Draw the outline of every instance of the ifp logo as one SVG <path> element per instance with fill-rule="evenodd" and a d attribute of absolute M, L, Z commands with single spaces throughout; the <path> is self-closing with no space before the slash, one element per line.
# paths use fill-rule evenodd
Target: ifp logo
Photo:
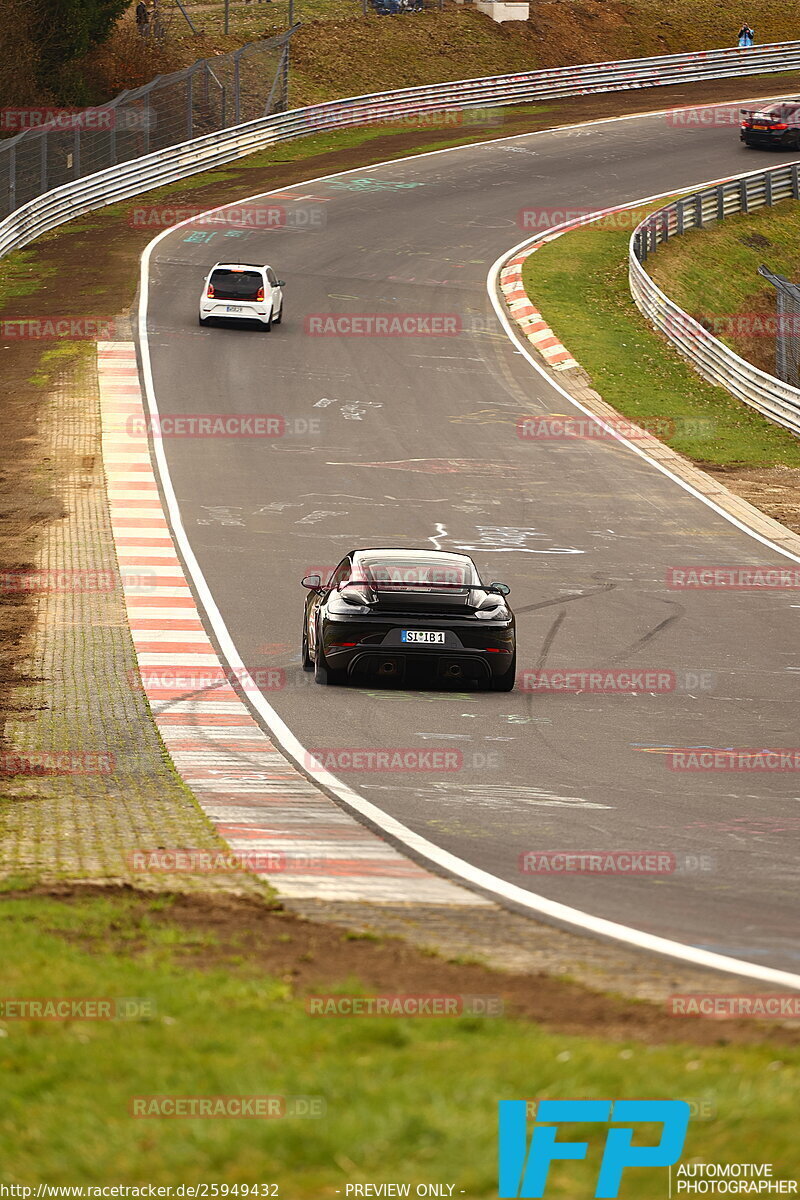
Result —
<path fill-rule="evenodd" d="M 616 1101 L 562 1100 L 541 1100 L 537 1106 L 536 1119 L 529 1149 L 527 1141 L 527 1102 L 523 1100 L 499 1101 L 499 1197 L 504 1200 L 544 1197 L 551 1162 L 562 1160 L 581 1160 L 587 1156 L 588 1142 L 556 1141 L 559 1124 L 567 1123 L 616 1123 L 623 1127 L 608 1129 L 594 1197 L 611 1200 L 618 1196 L 623 1173 L 627 1167 L 667 1167 L 678 1161 L 682 1152 L 690 1115 L 690 1104 L 677 1100 L 620 1100 Z M 660 1140 L 654 1145 L 633 1145 L 634 1124 L 652 1123 L 662 1125 Z"/>

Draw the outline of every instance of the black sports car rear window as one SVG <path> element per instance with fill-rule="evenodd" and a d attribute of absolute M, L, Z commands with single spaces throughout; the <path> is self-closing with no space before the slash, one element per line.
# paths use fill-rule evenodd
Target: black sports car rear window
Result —
<path fill-rule="evenodd" d="M 256 300 L 259 289 L 264 285 L 263 276 L 257 271 L 238 271 L 216 270 L 212 274 L 210 283 L 214 290 L 214 298 L 229 300 Z"/>
<path fill-rule="evenodd" d="M 439 584 L 463 586 L 475 586 L 480 582 L 472 564 L 460 559 L 444 559 L 432 561 L 424 558 L 416 559 L 411 557 L 395 558 L 388 556 L 381 558 L 360 559 L 360 570 L 369 582 L 382 583 L 390 585 L 414 584 L 431 586 Z M 354 573 L 354 579 L 359 573 L 358 567 Z"/>

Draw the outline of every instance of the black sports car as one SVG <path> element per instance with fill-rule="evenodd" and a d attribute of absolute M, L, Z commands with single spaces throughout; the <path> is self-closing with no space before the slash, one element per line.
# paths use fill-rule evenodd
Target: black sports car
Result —
<path fill-rule="evenodd" d="M 483 584 L 471 559 L 467 555 L 437 551 L 376 548 L 350 551 L 324 584 L 319 574 L 306 575 L 301 584 L 310 591 L 305 604 L 302 638 L 302 666 L 321 684 L 343 683 L 348 679 L 392 678 L 405 681 L 431 674 L 439 681 L 471 681 L 497 691 L 513 690 L 516 667 L 515 619 L 505 599 L 510 589 L 503 583 Z"/>
<path fill-rule="evenodd" d="M 753 147 L 763 147 L 772 146 L 785 149 L 800 149 L 800 106 L 796 103 L 779 103 L 772 107 L 759 110 L 742 110 L 742 117 L 740 129 L 740 140 Z"/>

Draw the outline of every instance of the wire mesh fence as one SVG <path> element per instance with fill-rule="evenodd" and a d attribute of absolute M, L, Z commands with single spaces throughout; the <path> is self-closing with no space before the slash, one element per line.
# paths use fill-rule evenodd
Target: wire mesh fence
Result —
<path fill-rule="evenodd" d="M 772 284 L 776 289 L 777 308 L 775 370 L 777 378 L 796 387 L 800 387 L 800 286 L 791 282 L 783 276 L 771 272 L 765 265 L 758 267 L 758 273 Z"/>
<path fill-rule="evenodd" d="M 182 71 L 158 77 L 141 88 L 124 92 L 107 104 L 93 109 L 28 109 L 5 113 L 6 125 L 27 124 L 21 132 L 0 142 L 0 217 L 5 217 L 44 192 L 74 180 L 200 136 L 287 109 L 288 48 L 297 25 L 279 36 L 246 45 L 231 53 L 199 61 Z"/>

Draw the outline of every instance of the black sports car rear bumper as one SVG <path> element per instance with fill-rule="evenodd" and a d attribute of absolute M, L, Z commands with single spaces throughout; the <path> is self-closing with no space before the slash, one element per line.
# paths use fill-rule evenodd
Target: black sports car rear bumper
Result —
<path fill-rule="evenodd" d="M 740 140 L 749 146 L 762 148 L 771 147 L 782 149 L 796 148 L 798 144 L 798 130 L 796 129 L 791 132 L 777 132 L 745 130 L 740 132 Z"/>
<path fill-rule="evenodd" d="M 409 675 L 426 674 L 448 681 L 461 679 L 474 682 L 488 682 L 505 674 L 513 661 L 515 638 L 513 624 L 440 620 L 435 623 L 445 636 L 444 644 L 404 643 L 401 638 L 403 626 L 378 621 L 345 619 L 324 622 L 322 637 L 324 658 L 332 669 L 346 672 L 349 677 L 402 679 Z M 419 628 L 423 623 L 413 618 L 407 623 Z M 428 619 L 424 625 L 434 624 Z"/>

